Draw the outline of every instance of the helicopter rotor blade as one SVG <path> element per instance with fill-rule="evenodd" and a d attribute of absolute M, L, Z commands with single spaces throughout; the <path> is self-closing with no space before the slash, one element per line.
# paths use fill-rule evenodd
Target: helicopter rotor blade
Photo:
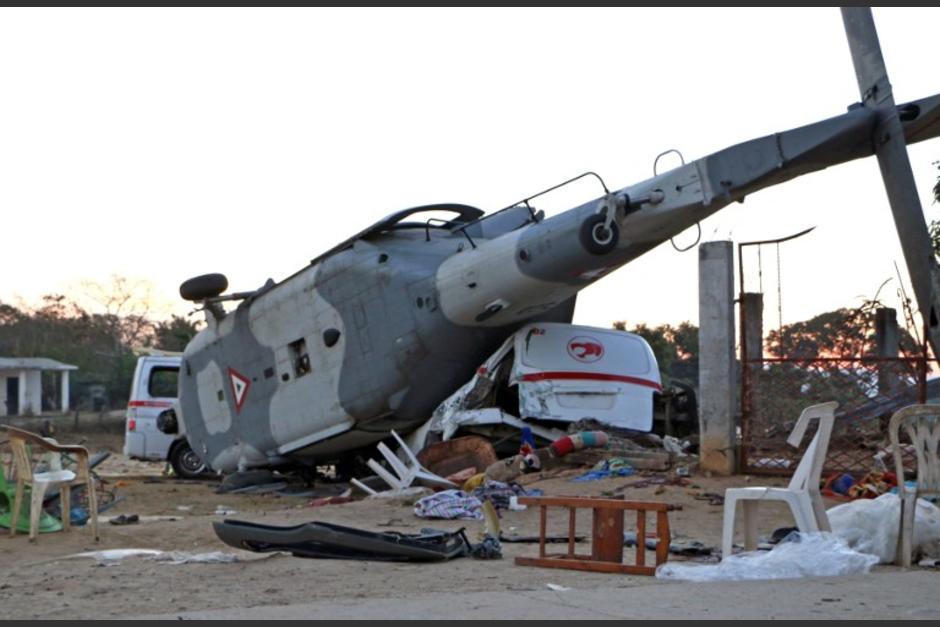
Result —
<path fill-rule="evenodd" d="M 909 159 L 902 122 L 909 122 L 922 114 L 922 109 L 915 103 L 897 110 L 887 73 L 870 7 L 843 7 L 841 11 L 862 100 L 862 106 L 879 114 L 872 138 L 887 195 L 919 308 L 927 324 L 928 337 L 935 356 L 940 355 L 940 270 L 936 261 Z"/>

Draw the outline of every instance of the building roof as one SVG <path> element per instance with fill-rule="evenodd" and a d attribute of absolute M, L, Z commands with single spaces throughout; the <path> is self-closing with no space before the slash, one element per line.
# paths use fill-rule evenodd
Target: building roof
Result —
<path fill-rule="evenodd" d="M 14 358 L 0 357 L 0 370 L 50 370 L 57 371 L 78 370 L 77 366 L 63 363 L 58 361 L 47 358 L 36 357 L 32 358 Z"/>

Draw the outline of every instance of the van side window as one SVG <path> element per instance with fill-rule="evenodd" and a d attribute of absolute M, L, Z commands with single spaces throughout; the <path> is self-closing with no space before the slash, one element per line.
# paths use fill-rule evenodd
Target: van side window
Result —
<path fill-rule="evenodd" d="M 179 372 L 179 368 L 175 367 L 158 367 L 151 368 L 148 383 L 148 394 L 152 397 L 158 397 L 173 398 L 177 397 L 177 388 Z"/>

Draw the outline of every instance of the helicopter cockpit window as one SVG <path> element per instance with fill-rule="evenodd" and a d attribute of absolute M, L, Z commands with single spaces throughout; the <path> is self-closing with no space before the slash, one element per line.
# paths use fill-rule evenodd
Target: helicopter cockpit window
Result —
<path fill-rule="evenodd" d="M 293 342 L 288 345 L 295 378 L 298 378 L 310 372 L 311 368 L 305 340 L 302 338 Z"/>

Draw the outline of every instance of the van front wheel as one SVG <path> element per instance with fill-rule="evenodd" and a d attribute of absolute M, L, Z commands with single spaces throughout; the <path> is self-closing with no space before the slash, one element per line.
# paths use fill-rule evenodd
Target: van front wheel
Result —
<path fill-rule="evenodd" d="M 183 440 L 174 447 L 170 455 L 169 461 L 176 475 L 181 478 L 191 479 L 199 477 L 209 469 L 191 448 L 187 441 Z"/>

